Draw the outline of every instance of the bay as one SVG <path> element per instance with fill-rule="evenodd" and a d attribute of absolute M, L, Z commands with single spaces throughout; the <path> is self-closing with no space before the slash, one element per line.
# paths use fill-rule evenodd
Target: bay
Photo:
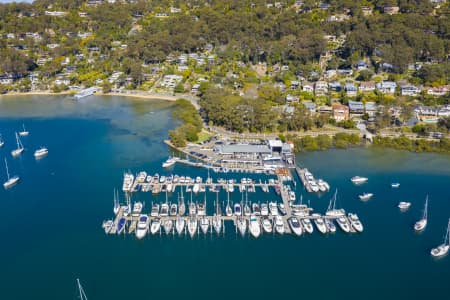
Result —
<path fill-rule="evenodd" d="M 367 299 L 412 299 L 442 297 L 449 293 L 450 257 L 435 260 L 429 254 L 430 249 L 441 243 L 450 212 L 450 155 L 420 154 L 380 149 L 362 148 L 298 154 L 297 161 L 300 165 L 308 167 L 316 177 L 327 179 L 333 190 L 321 196 L 308 194 L 297 184 L 297 198 L 301 195 L 318 212 L 324 213 L 334 189 L 338 188 L 338 205 L 358 214 L 365 227 L 364 233 L 350 235 L 339 232 L 333 235 L 314 234 L 297 239 L 291 236 L 263 236 L 257 240 L 238 236 L 233 226 L 227 225 L 225 236 L 201 235 L 192 240 L 186 237 L 150 236 L 140 242 L 133 236 L 106 236 L 101 227 L 102 220 L 112 217 L 113 188 L 121 188 L 123 171 L 130 170 L 208 177 L 205 170 L 178 165 L 170 170 L 163 170 L 161 164 L 171 152 L 162 142 L 167 136 L 167 131 L 176 126 L 172 116 L 172 102 L 133 100 L 120 97 L 91 97 L 76 101 L 64 96 L 39 96 L 13 97 L 0 97 L 0 131 L 6 144 L 0 151 L 0 158 L 7 157 L 11 173 L 21 176 L 21 183 L 9 190 L 0 190 L 0 234 L 2 238 L 0 285 L 3 299 L 77 299 L 76 277 L 80 279 L 89 299 L 146 299 L 163 298 L 208 299 L 293 297 L 311 299 L 361 297 Z M 24 123 L 31 135 L 22 138 L 26 150 L 20 158 L 13 159 L 10 154 L 15 145 L 14 131 L 20 130 Z M 422 234 L 415 234 L 411 227 L 421 216 L 424 200 L 428 193 L 430 199 L 428 227 Z M 149 211 L 152 201 L 164 202 L 164 196 L 155 197 L 148 193 L 140 193 L 132 198 L 146 202 L 145 211 Z M 278 199 L 274 193 L 264 194 L 259 191 L 249 194 L 249 200 L 261 202 Z M 37 162 L 32 154 L 39 146 L 48 146 L 50 154 Z M 351 185 L 350 178 L 356 175 L 369 177 L 368 183 L 361 186 Z M 403 214 L 397 208 L 398 201 L 411 201 L 413 206 Z M 376 194 L 371 200 L 362 203 L 357 196 L 364 191 Z M 258 177 L 254 175 L 228 173 L 227 178 Z M 213 194 L 207 193 L 208 209 L 212 211 Z M 389 184 L 395 181 L 402 183 L 399 189 L 392 189 Z M 241 201 L 241 195 L 235 191 L 231 201 Z M 5 180 L 4 166 L 0 170 L 0 179 Z M 220 192 L 220 202 L 225 202 L 226 193 Z M 203 195 L 196 195 L 195 201 L 203 201 Z M 225 175 L 211 174 L 215 178 Z"/>

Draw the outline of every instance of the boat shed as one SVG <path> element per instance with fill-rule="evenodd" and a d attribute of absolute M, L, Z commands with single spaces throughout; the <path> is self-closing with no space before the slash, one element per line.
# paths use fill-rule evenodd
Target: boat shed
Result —
<path fill-rule="evenodd" d="M 281 153 L 282 151 L 283 146 L 283 142 L 280 140 L 268 140 L 268 144 L 271 152 L 276 152 Z"/>
<path fill-rule="evenodd" d="M 260 154 L 271 154 L 272 152 L 270 148 L 266 145 L 258 144 L 259 145 L 245 144 L 230 144 L 226 145 L 222 145 L 216 149 L 220 155 L 239 155 Z"/>

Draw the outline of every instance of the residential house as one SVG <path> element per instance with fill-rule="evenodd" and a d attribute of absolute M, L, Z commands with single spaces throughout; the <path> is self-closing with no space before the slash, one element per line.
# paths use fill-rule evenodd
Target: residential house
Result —
<path fill-rule="evenodd" d="M 362 70 L 366 70 L 368 68 L 368 64 L 366 63 L 362 60 L 358 61 L 355 65 L 356 69 L 361 71 Z"/>
<path fill-rule="evenodd" d="M 447 105 L 443 107 L 439 110 L 438 115 L 439 117 L 444 118 L 450 117 L 450 105 Z"/>
<path fill-rule="evenodd" d="M 372 81 L 363 81 L 365 82 L 361 82 L 359 86 L 359 91 L 362 92 L 370 92 L 375 91 L 376 87 L 376 83 Z"/>
<path fill-rule="evenodd" d="M 182 12 L 181 8 L 171 7 L 170 10 L 171 13 L 181 13 Z"/>
<path fill-rule="evenodd" d="M 427 94 L 435 96 L 442 96 L 450 92 L 450 86 L 446 85 L 445 86 L 433 87 L 426 88 L 426 90 Z"/>
<path fill-rule="evenodd" d="M 339 122 L 350 119 L 349 118 L 349 107 L 344 105 L 336 104 L 332 106 L 332 110 L 333 118 L 338 122 Z"/>
<path fill-rule="evenodd" d="M 367 102 L 364 104 L 365 108 L 365 114 L 366 112 L 369 116 L 371 118 L 375 117 L 378 111 L 378 108 L 375 102 Z"/>
<path fill-rule="evenodd" d="M 363 103 L 362 102 L 354 101 L 349 101 L 348 105 L 349 109 L 349 113 L 354 116 L 359 116 L 364 114 L 365 108 Z"/>
<path fill-rule="evenodd" d="M 0 75 L 0 84 L 4 85 L 8 85 L 13 83 L 13 77 L 9 75 L 5 75 L 7 74 L 3 75 Z"/>
<path fill-rule="evenodd" d="M 299 98 L 298 96 L 294 96 L 289 94 L 286 97 L 286 103 L 295 103 L 293 102 L 297 103 L 299 102 Z"/>
<path fill-rule="evenodd" d="M 356 84 L 350 83 L 346 83 L 344 87 L 345 93 L 346 91 L 347 96 L 352 97 L 353 97 L 357 96 L 358 88 L 354 85 Z"/>
<path fill-rule="evenodd" d="M 428 123 L 437 123 L 438 121 L 438 116 L 439 110 L 437 107 L 425 106 L 418 106 L 414 111 L 416 114 L 418 119 L 423 122 Z"/>
<path fill-rule="evenodd" d="M 45 11 L 45 15 L 52 16 L 61 17 L 67 15 L 67 12 L 59 11 Z"/>
<path fill-rule="evenodd" d="M 302 91 L 308 92 L 310 93 L 314 93 L 314 85 L 311 83 L 306 82 L 302 84 Z"/>
<path fill-rule="evenodd" d="M 315 103 L 314 103 L 310 101 L 306 101 L 301 103 L 309 110 L 311 114 L 314 114 L 316 111 L 316 107 Z"/>
<path fill-rule="evenodd" d="M 291 81 L 291 89 L 298 89 L 300 85 L 300 82 L 295 80 L 296 81 L 292 80 L 294 81 Z"/>
<path fill-rule="evenodd" d="M 349 76 L 353 75 L 353 70 L 351 69 L 339 69 L 337 70 L 338 74 L 343 75 Z"/>
<path fill-rule="evenodd" d="M 315 95 L 318 96 L 326 96 L 328 93 L 328 83 L 324 81 L 317 81 L 315 84 Z"/>
<path fill-rule="evenodd" d="M 331 106 L 329 106 L 323 105 L 325 106 L 321 106 L 316 109 L 317 112 L 320 113 L 328 114 L 332 114 L 333 110 Z"/>
<path fill-rule="evenodd" d="M 394 15 L 399 13 L 399 7 L 397 6 L 392 6 L 388 5 L 383 7 L 383 12 L 390 15 Z"/>
<path fill-rule="evenodd" d="M 411 85 L 403 85 L 405 86 L 401 86 L 401 95 L 406 96 L 417 96 L 421 91 L 418 87 Z"/>
<path fill-rule="evenodd" d="M 364 16 L 368 16 L 372 15 L 373 11 L 373 9 L 371 7 L 367 6 L 361 6 L 361 9 Z"/>
<path fill-rule="evenodd" d="M 332 81 L 334 82 L 330 82 L 329 85 L 330 90 L 333 91 L 337 92 L 341 91 L 342 88 L 340 82 L 336 81 Z"/>
<path fill-rule="evenodd" d="M 395 82 L 391 81 L 382 81 L 376 85 L 377 88 L 380 92 L 388 94 L 394 94 L 396 89 L 397 85 Z"/>
<path fill-rule="evenodd" d="M 66 78 L 59 78 L 55 80 L 54 83 L 56 85 L 64 85 L 69 86 L 70 84 L 70 80 Z"/>

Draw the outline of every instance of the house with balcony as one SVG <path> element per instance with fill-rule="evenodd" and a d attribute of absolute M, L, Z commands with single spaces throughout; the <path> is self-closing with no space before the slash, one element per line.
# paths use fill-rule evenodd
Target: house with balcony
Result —
<path fill-rule="evenodd" d="M 351 83 L 347 83 L 346 85 L 345 83 L 344 89 L 348 97 L 353 97 L 357 96 L 358 88 L 354 85 L 356 84 Z"/>
<path fill-rule="evenodd" d="M 316 97 L 317 96 L 326 96 L 328 93 L 328 83 L 324 81 L 317 81 L 315 84 L 315 89 L 314 89 Z"/>
<path fill-rule="evenodd" d="M 376 86 L 379 91 L 386 94 L 394 94 L 396 89 L 397 85 L 395 82 L 391 81 L 383 81 L 379 83 Z"/>
<path fill-rule="evenodd" d="M 376 83 L 372 81 L 364 81 L 360 83 L 359 87 L 359 91 L 363 93 L 367 92 L 371 92 L 375 91 L 376 87 Z"/>
<path fill-rule="evenodd" d="M 349 118 L 349 107 L 344 105 L 336 104 L 332 106 L 332 115 L 334 119 L 338 122 L 339 122 L 350 119 Z"/>

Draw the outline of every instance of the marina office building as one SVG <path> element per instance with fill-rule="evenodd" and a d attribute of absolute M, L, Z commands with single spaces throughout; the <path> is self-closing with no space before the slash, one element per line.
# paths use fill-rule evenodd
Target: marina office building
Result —
<path fill-rule="evenodd" d="M 218 156 L 218 160 L 223 168 L 224 167 L 235 169 L 258 169 L 271 170 L 288 165 L 294 164 L 293 145 L 288 143 L 285 143 L 280 140 L 266 140 L 268 141 L 257 143 L 233 143 L 214 146 L 214 151 Z"/>

